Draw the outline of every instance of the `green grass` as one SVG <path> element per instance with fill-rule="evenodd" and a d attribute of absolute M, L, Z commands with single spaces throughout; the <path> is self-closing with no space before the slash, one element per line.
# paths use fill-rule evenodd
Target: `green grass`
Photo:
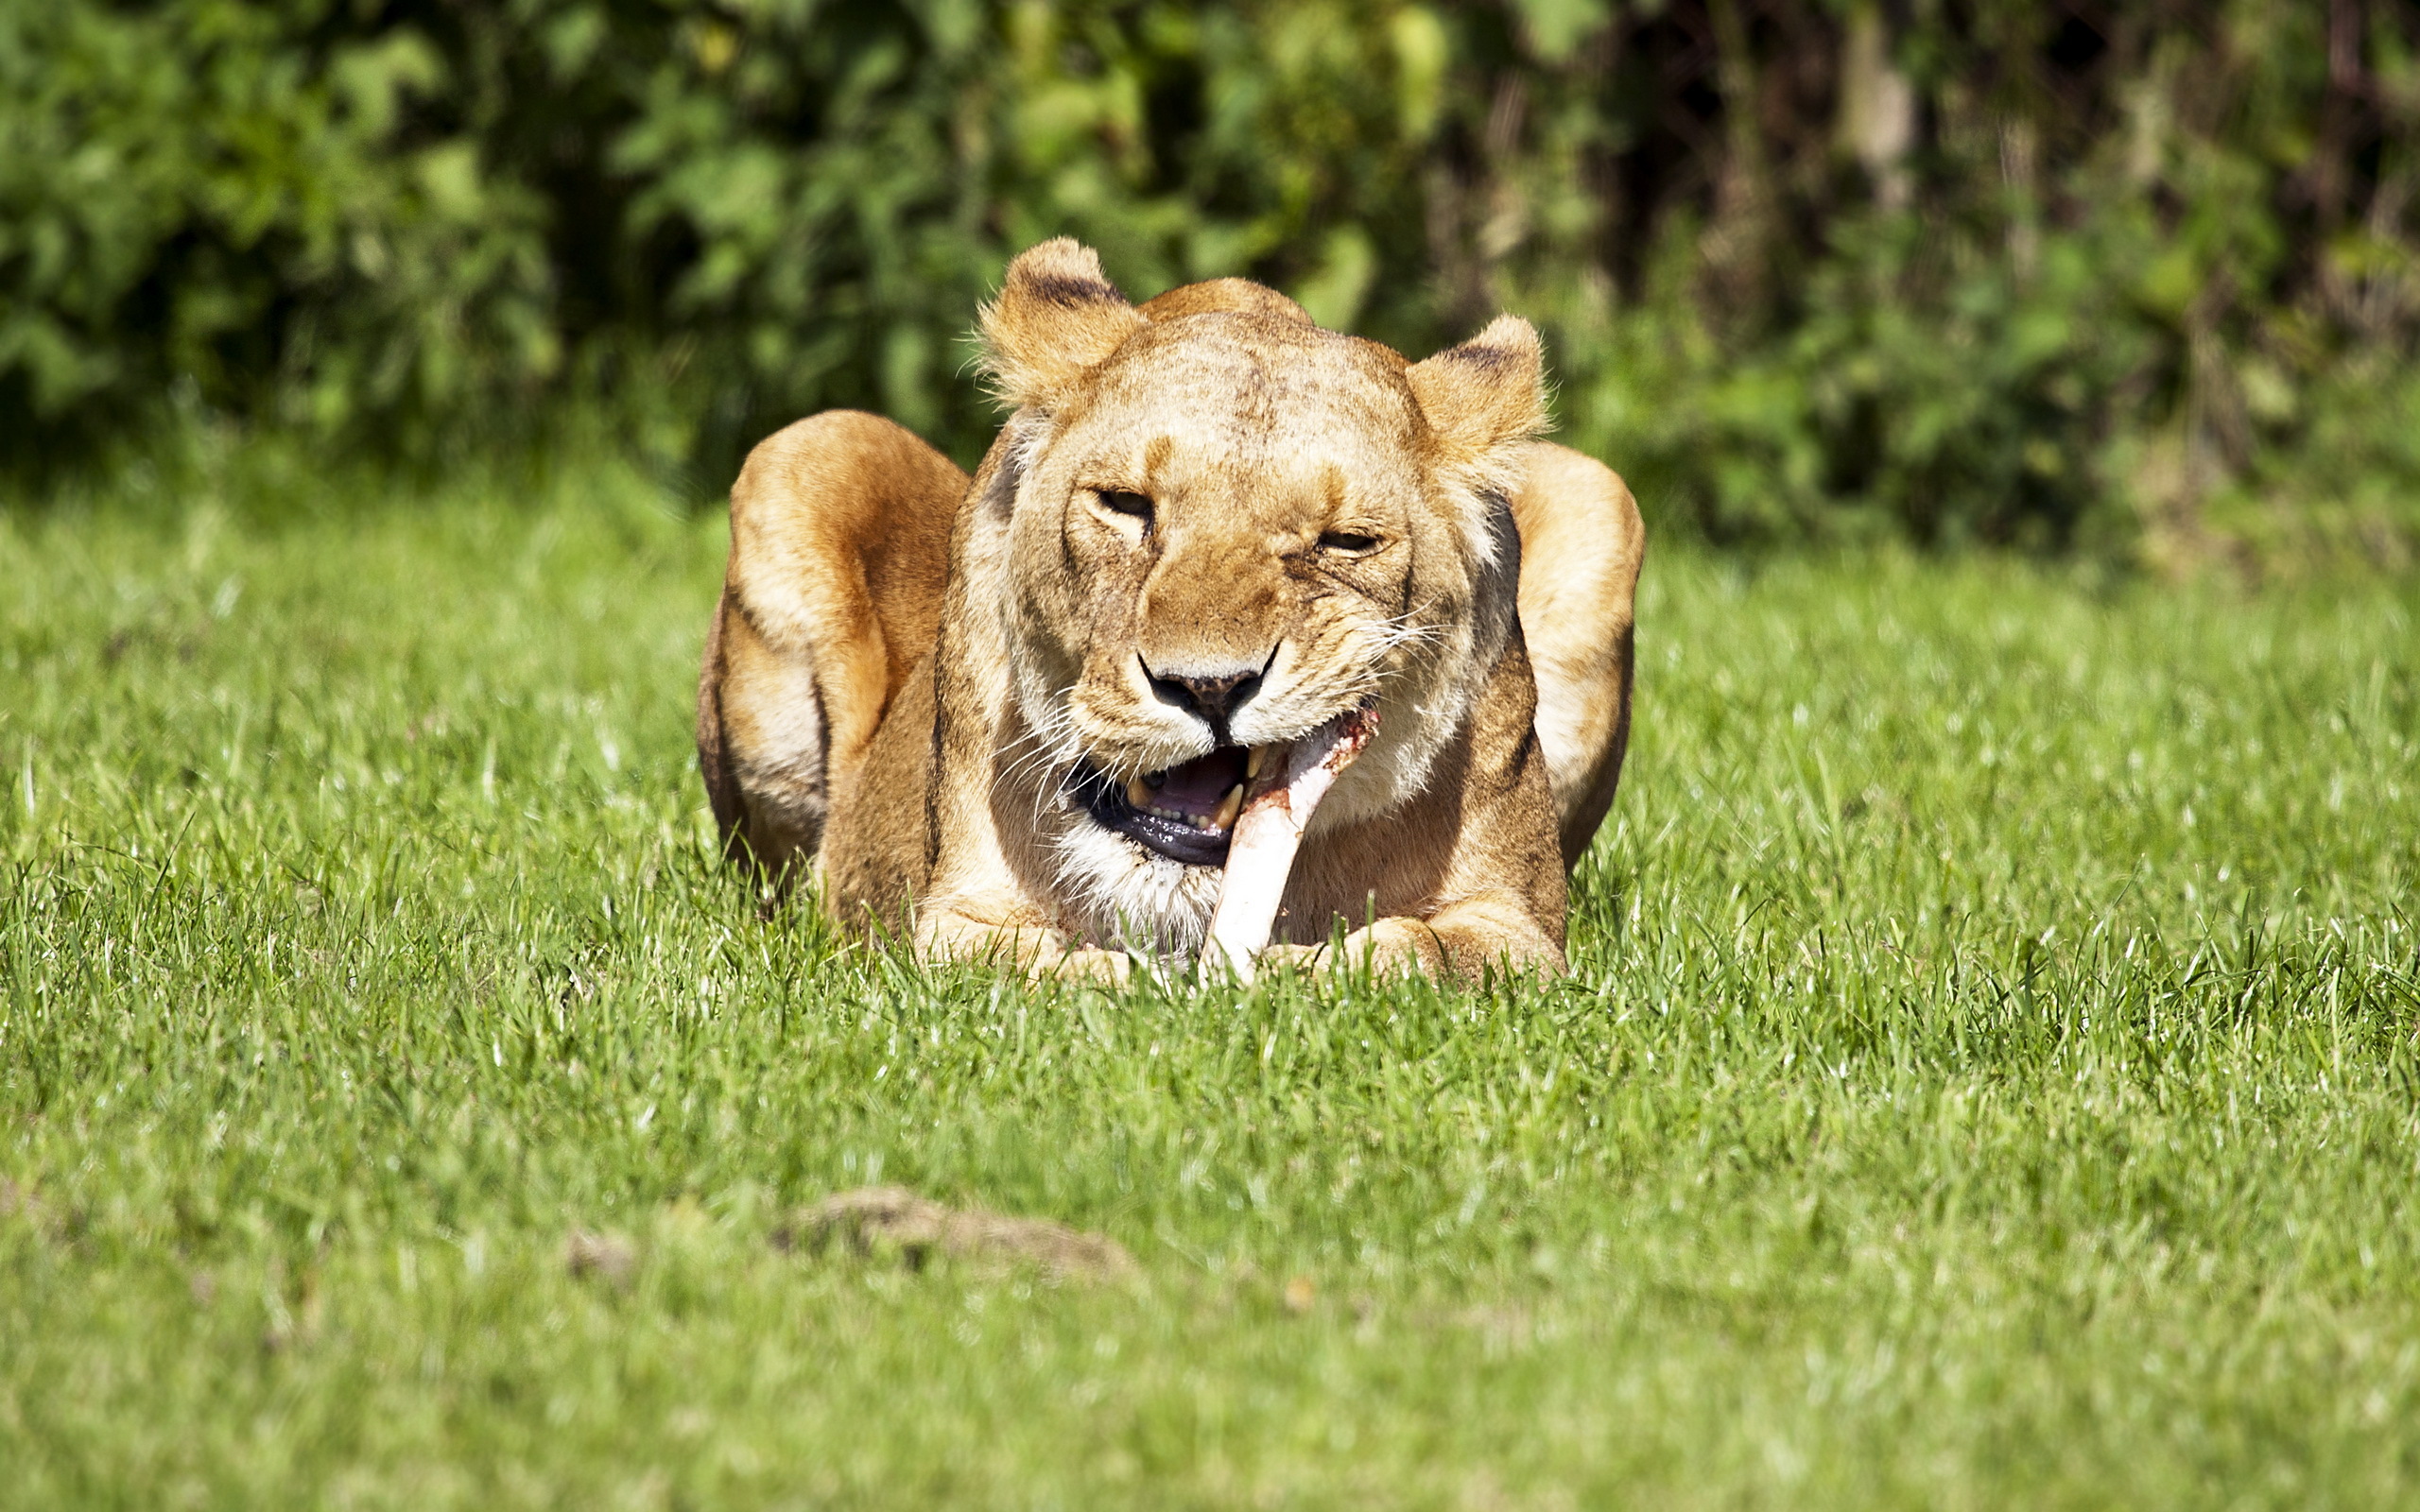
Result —
<path fill-rule="evenodd" d="M 219 492 L 0 520 L 0 1490 L 5 1506 L 2374 1506 L 2420 1503 L 2420 690 L 2413 589 L 2375 583 L 2252 596 L 2159 589 L 1990 560 L 1729 563 L 1665 549 L 1645 586 L 1636 742 L 1616 812 L 1577 884 L 1568 982 L 1480 991 L 1283 983 L 1253 992 L 1040 990 L 840 948 L 806 916 L 766 922 L 715 858 L 688 747 L 689 678 L 721 555 L 719 525 L 661 511 L 639 484 L 598 476 L 319 511 Z M 873 1180 L 1107 1232 L 1138 1260 L 1131 1283 L 785 1252 L 771 1236 L 800 1204 Z M 565 1265 L 573 1230 L 624 1237 L 639 1258 L 624 1282 Z"/>

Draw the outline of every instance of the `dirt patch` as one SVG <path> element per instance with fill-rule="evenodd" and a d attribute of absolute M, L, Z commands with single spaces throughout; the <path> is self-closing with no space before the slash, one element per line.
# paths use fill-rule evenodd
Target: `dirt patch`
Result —
<path fill-rule="evenodd" d="M 1008 1216 L 972 1209 L 954 1209 L 896 1187 L 873 1187 L 839 1193 L 802 1211 L 772 1235 L 778 1247 L 821 1252 L 839 1244 L 861 1257 L 894 1255 L 917 1269 L 935 1254 L 998 1266 L 1031 1264 L 1057 1279 L 1111 1280 L 1134 1274 L 1132 1257 L 1113 1240 L 1050 1220 Z"/>
<path fill-rule="evenodd" d="M 46 1209 L 29 1185 L 21 1185 L 8 1177 L 0 1177 L 0 1221 L 10 1221 L 24 1225 L 42 1238 L 54 1239 L 60 1238 L 60 1227 L 53 1212 Z"/>
<path fill-rule="evenodd" d="M 564 1252 L 564 1266 L 575 1277 L 596 1277 L 616 1287 L 628 1285 L 639 1261 L 635 1247 L 624 1238 L 577 1228 L 567 1237 Z"/>

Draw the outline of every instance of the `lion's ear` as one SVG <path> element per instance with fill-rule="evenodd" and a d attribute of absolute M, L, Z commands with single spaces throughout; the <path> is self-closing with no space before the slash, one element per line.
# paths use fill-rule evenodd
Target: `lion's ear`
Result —
<path fill-rule="evenodd" d="M 1500 316 L 1472 339 L 1407 368 L 1406 377 L 1431 430 L 1461 459 L 1477 459 L 1507 444 L 1526 440 L 1545 428 L 1547 422 L 1541 344 L 1535 329 L 1518 317 Z"/>
<path fill-rule="evenodd" d="M 999 297 L 980 311 L 986 367 L 1003 399 L 1013 406 L 1054 407 L 1083 374 L 1108 358 L 1125 339 L 1147 321 L 1105 277 L 1096 251 L 1065 236 L 1038 244 L 1010 263 Z"/>

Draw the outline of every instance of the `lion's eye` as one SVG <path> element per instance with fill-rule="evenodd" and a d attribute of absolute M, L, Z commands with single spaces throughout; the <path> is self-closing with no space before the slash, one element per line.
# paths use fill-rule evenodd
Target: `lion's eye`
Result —
<path fill-rule="evenodd" d="M 1101 506 L 1112 512 L 1138 520 L 1148 526 L 1152 520 L 1153 508 L 1151 500 L 1144 494 L 1131 490 L 1112 490 L 1099 491 L 1097 495 Z"/>
<path fill-rule="evenodd" d="M 1377 548 L 1380 541 L 1374 537 L 1361 532 L 1324 532 L 1318 540 L 1322 550 L 1351 556 L 1366 555 Z"/>

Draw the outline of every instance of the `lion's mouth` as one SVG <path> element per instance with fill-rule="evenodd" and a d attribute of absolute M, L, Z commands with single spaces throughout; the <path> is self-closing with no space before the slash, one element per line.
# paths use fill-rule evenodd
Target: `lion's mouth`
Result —
<path fill-rule="evenodd" d="M 1076 773 L 1073 785 L 1086 812 L 1098 823 L 1162 855 L 1187 865 L 1213 867 L 1224 865 L 1248 781 L 1256 774 L 1258 750 L 1225 745 L 1201 757 L 1121 782 L 1087 764 Z"/>

